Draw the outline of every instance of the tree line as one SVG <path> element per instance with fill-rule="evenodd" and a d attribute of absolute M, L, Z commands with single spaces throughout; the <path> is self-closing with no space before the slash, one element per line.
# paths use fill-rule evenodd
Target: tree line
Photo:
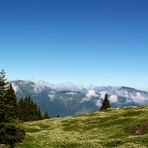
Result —
<path fill-rule="evenodd" d="M 30 96 L 27 97 L 23 98 L 22 98 L 18 101 L 17 106 L 17 114 L 18 120 L 23 121 L 32 121 L 46 119 L 50 118 L 47 112 L 43 113 L 45 114 L 41 113 L 39 106 L 32 100 Z"/>
<path fill-rule="evenodd" d="M 43 115 L 40 110 L 40 109 L 36 103 L 29 97 L 21 98 L 17 103 L 17 100 L 15 92 L 12 86 L 12 84 L 7 81 L 5 73 L 3 69 L 0 73 L 0 147 L 3 145 L 9 145 L 10 148 L 14 148 L 17 143 L 21 143 L 25 136 L 25 132 L 24 129 L 20 128 L 18 122 L 19 121 L 28 121 L 39 120 L 47 118 L 49 118 L 49 116 L 47 112 Z"/>

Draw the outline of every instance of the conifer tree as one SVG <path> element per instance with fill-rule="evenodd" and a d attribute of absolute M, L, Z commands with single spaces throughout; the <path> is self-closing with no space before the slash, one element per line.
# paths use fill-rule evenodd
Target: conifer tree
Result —
<path fill-rule="evenodd" d="M 24 130 L 17 127 L 16 127 L 14 123 L 16 119 L 17 104 L 16 103 L 16 96 L 11 84 L 8 83 L 6 78 L 5 77 L 5 73 L 3 69 L 0 73 L 0 144 L 5 144 L 10 146 L 10 148 L 14 148 L 15 144 L 18 143 L 22 142 L 25 136 L 25 134 Z"/>
<path fill-rule="evenodd" d="M 4 97 L 6 97 L 7 111 L 6 117 L 7 121 L 12 121 L 16 120 L 17 114 L 17 104 L 15 92 L 13 88 L 11 83 L 10 83 L 8 88 L 6 92 L 6 96 Z"/>
<path fill-rule="evenodd" d="M 22 98 L 18 101 L 17 106 L 17 116 L 20 121 L 23 117 L 24 119 L 23 115 L 24 116 L 22 109 L 24 108 L 23 103 L 23 98 Z"/>
<path fill-rule="evenodd" d="M 16 120 L 16 116 L 17 106 L 16 96 L 12 86 L 11 84 L 8 84 L 7 79 L 5 77 L 5 72 L 2 70 L 0 73 L 0 122 L 9 122 L 15 120 Z"/>
<path fill-rule="evenodd" d="M 46 119 L 50 118 L 47 111 L 46 113 L 45 111 L 44 118 L 45 119 Z"/>
<path fill-rule="evenodd" d="M 16 127 L 16 126 L 9 123 L 10 124 L 0 124 L 0 144 L 4 144 L 9 145 L 10 148 L 14 148 L 17 143 L 21 143 L 22 141 L 25 137 L 25 131 L 22 129 L 18 127 Z"/>
<path fill-rule="evenodd" d="M 27 121 L 40 120 L 42 119 L 42 115 L 40 111 L 40 109 L 37 105 L 31 98 L 29 95 L 29 97 L 25 97 L 24 100 L 22 97 L 18 103 L 18 116 L 19 120 L 23 121 Z"/>
<path fill-rule="evenodd" d="M 9 104 L 7 105 L 6 103 L 7 101 L 5 97 L 6 95 L 6 91 L 8 88 L 8 83 L 6 81 L 7 79 L 5 77 L 5 73 L 3 69 L 0 73 L 0 123 L 5 122 L 6 118 L 7 110 Z"/>
<path fill-rule="evenodd" d="M 104 110 L 105 110 L 111 107 L 110 104 L 108 97 L 108 94 L 106 92 L 105 97 L 103 101 L 102 105 L 100 109 L 101 111 Z"/>
<path fill-rule="evenodd" d="M 41 120 L 43 119 L 41 118 L 43 118 L 39 107 L 38 106 L 37 116 L 38 114 L 38 119 Z"/>

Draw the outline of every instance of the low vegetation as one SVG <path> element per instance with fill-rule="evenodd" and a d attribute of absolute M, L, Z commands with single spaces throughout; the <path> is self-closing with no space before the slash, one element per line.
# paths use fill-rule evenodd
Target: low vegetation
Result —
<path fill-rule="evenodd" d="M 42 148 L 40 147 L 49 148 L 75 148 L 79 147 L 90 148 L 106 148 L 110 147 L 127 148 L 148 148 L 148 107 L 146 104 L 145 106 L 133 107 L 128 107 L 120 109 L 115 109 L 111 108 L 105 111 L 89 113 L 81 115 L 73 116 L 74 117 L 69 116 L 69 117 L 49 119 L 37 121 L 29 122 L 22 123 L 20 126 L 24 128 L 26 132 L 26 137 L 22 144 L 17 145 L 17 148 Z"/>
<path fill-rule="evenodd" d="M 45 113 L 43 117 L 40 110 L 36 104 L 32 101 L 30 97 L 27 97 L 17 102 L 16 96 L 11 84 L 9 84 L 6 80 L 4 71 L 1 71 L 0 74 L 0 147 L 21 148 L 64 148 L 62 147 L 69 148 L 107 148 L 111 147 L 126 148 L 148 148 L 148 105 L 143 106 L 119 108 L 110 108 L 110 104 L 108 99 L 108 95 L 106 94 L 101 107 L 101 111 L 74 116 L 70 116 L 61 118 L 58 115 L 57 118 L 46 119 L 44 118 L 49 118 L 48 113 Z M 31 121 L 36 120 L 38 121 Z M 29 122 L 22 122 L 27 121 Z"/>

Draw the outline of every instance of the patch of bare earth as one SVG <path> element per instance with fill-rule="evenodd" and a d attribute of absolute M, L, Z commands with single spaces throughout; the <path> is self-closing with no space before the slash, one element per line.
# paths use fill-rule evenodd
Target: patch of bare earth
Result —
<path fill-rule="evenodd" d="M 134 133 L 137 135 L 142 135 L 148 132 L 148 121 L 144 122 L 143 124 L 139 125 L 135 128 Z"/>

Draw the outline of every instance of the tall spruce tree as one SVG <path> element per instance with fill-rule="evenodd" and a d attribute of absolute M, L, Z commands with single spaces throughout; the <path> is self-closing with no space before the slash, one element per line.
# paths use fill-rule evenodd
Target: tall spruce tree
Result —
<path fill-rule="evenodd" d="M 25 134 L 24 130 L 17 127 L 16 126 L 15 119 L 16 121 L 16 113 L 17 109 L 16 96 L 11 84 L 8 83 L 6 78 L 4 70 L 3 69 L 0 73 L 0 144 L 4 144 L 9 145 L 10 148 L 14 148 L 15 144 L 18 143 L 22 142 L 25 136 Z"/>
<path fill-rule="evenodd" d="M 5 76 L 6 78 L 5 73 L 3 69 L 0 73 L 0 123 L 4 122 L 8 120 L 7 118 L 8 110 L 7 109 L 11 107 L 8 103 L 7 105 L 7 98 L 6 97 L 7 91 L 9 88 L 8 87 L 7 78 L 6 80 Z"/>
<path fill-rule="evenodd" d="M 5 95 L 6 99 L 6 103 L 8 107 L 7 108 L 7 112 L 6 117 L 7 121 L 12 121 L 16 120 L 17 114 L 17 104 L 15 92 L 11 84 L 12 83 L 10 83 L 8 88 L 6 92 L 6 97 Z"/>
<path fill-rule="evenodd" d="M 105 110 L 111 107 L 110 104 L 108 97 L 108 94 L 106 92 L 105 97 L 103 101 L 102 105 L 100 109 L 101 111 L 104 110 Z"/>

